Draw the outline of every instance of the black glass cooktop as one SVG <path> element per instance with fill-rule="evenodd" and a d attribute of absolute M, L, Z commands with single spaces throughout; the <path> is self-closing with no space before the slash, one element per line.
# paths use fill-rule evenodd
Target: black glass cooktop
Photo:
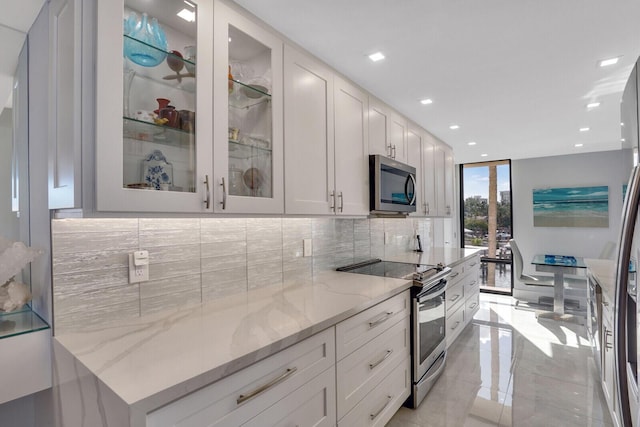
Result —
<path fill-rule="evenodd" d="M 441 266 L 385 261 L 378 259 L 374 259 L 338 268 L 337 271 L 341 271 L 346 272 L 369 275 L 383 277 L 398 278 L 423 282 L 427 281 L 442 271 Z"/>

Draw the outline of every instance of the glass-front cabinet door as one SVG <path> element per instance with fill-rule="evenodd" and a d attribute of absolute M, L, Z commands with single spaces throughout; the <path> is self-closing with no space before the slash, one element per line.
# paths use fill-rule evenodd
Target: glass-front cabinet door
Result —
<path fill-rule="evenodd" d="M 215 3 L 214 23 L 214 130 L 215 134 L 214 159 L 215 188 L 214 193 L 214 212 L 268 213 L 284 213 L 283 182 L 282 41 L 253 22 L 220 3 Z"/>
<path fill-rule="evenodd" d="M 212 105 L 213 43 L 213 10 L 212 1 L 124 0 L 117 5 L 111 0 L 98 0 L 96 137 L 97 211 L 207 212 L 212 210 L 212 160 L 213 132 L 211 120 Z"/>

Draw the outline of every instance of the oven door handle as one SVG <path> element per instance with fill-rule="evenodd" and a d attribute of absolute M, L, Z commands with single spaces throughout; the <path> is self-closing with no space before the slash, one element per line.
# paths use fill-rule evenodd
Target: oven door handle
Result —
<path fill-rule="evenodd" d="M 447 282 L 445 279 L 442 279 L 439 284 L 421 293 L 416 296 L 417 302 L 420 303 L 424 302 L 424 301 L 441 295 L 445 293 Z"/>

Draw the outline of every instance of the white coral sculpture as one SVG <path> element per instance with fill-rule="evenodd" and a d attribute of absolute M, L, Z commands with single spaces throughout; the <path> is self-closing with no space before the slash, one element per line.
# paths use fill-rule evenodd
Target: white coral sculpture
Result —
<path fill-rule="evenodd" d="M 23 242 L 15 242 L 0 236 L 0 311 L 9 312 L 22 308 L 31 298 L 31 294 L 27 285 L 16 281 L 14 276 L 22 271 L 24 267 L 44 252 L 41 250 L 28 247 Z"/>

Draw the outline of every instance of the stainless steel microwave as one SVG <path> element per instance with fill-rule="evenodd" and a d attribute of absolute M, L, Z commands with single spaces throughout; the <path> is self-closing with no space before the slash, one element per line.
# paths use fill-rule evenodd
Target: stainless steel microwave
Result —
<path fill-rule="evenodd" d="M 408 213 L 416 211 L 416 169 L 413 167 L 394 160 L 381 155 L 369 155 L 370 209 L 373 213 Z"/>

